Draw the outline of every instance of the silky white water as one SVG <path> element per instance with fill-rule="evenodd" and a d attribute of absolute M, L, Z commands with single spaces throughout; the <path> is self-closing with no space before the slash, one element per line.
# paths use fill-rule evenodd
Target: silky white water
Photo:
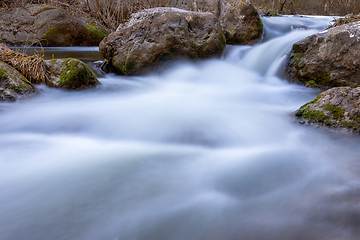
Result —
<path fill-rule="evenodd" d="M 325 28 L 333 18 L 321 17 L 304 18 L 298 17 L 263 18 L 266 32 L 263 43 L 253 46 L 228 46 L 222 58 L 195 62 L 179 62 L 163 71 L 140 77 L 125 77 L 109 74 L 99 79 L 102 85 L 94 89 L 78 92 L 61 90 L 38 86 L 41 90 L 37 96 L 17 103 L 0 103 L 0 240 L 57 240 L 61 239 L 108 240 L 163 240 L 308 239 L 360 239 L 360 137 L 346 133 L 338 133 L 299 124 L 293 117 L 293 112 L 303 104 L 315 98 L 319 91 L 292 84 L 278 77 L 286 61 L 286 56 L 293 43 Z"/>

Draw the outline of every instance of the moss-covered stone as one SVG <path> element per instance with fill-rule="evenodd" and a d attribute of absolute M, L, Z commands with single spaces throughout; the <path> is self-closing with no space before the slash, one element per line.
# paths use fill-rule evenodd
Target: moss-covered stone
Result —
<path fill-rule="evenodd" d="M 329 117 L 327 116 L 322 112 L 318 110 L 315 110 L 305 109 L 303 113 L 302 114 L 303 117 L 308 119 L 313 122 L 318 122 L 323 123 L 327 125 L 331 125 L 332 122 L 331 121 Z"/>
<path fill-rule="evenodd" d="M 36 92 L 36 90 L 32 84 L 22 75 L 15 69 L 9 65 L 1 61 L 0 62 L 0 101 L 15 101 L 18 99 L 24 98 Z"/>
<path fill-rule="evenodd" d="M 306 103 L 300 107 L 300 109 L 304 109 L 306 107 L 310 104 L 312 104 L 316 102 L 320 99 L 320 93 L 315 99 L 307 103 Z"/>
<path fill-rule="evenodd" d="M 90 68 L 86 64 L 79 60 L 71 58 L 65 59 L 47 60 L 46 62 L 49 67 L 50 75 L 47 84 L 52 87 L 62 88 L 71 90 L 78 89 L 83 89 L 95 86 L 100 84 L 96 77 Z"/>
<path fill-rule="evenodd" d="M 110 32 L 103 28 L 95 25 L 90 24 L 86 24 L 86 26 L 90 31 L 94 38 L 101 39 L 102 39 L 110 34 Z"/>
<path fill-rule="evenodd" d="M 360 123 L 360 117 L 359 116 L 349 115 L 349 118 L 357 122 L 358 123 Z"/>
<path fill-rule="evenodd" d="M 94 74 L 90 68 L 83 63 L 76 59 L 71 58 L 67 58 L 62 64 L 63 69 L 62 69 L 60 77 L 60 86 L 67 89 L 78 89 L 92 84 L 97 81 L 97 80 Z"/>
<path fill-rule="evenodd" d="M 359 132 L 360 130 L 360 124 L 353 122 L 346 121 L 342 121 L 341 123 L 344 127 L 356 132 Z"/>
<path fill-rule="evenodd" d="M 313 88 L 317 88 L 320 86 L 313 80 L 308 81 L 305 85 L 307 87 Z"/>
<path fill-rule="evenodd" d="M 326 104 L 322 106 L 325 110 L 326 110 L 330 112 L 331 112 L 335 119 L 339 120 L 344 117 L 345 110 L 343 108 L 333 105 L 329 103 Z"/>
<path fill-rule="evenodd" d="M 292 59 L 291 64 L 294 65 L 298 65 L 301 61 L 304 56 L 305 58 L 305 53 L 293 53 L 292 55 Z"/>
<path fill-rule="evenodd" d="M 6 69 L 2 68 L 0 68 L 0 80 L 2 80 L 3 81 L 8 79 L 8 77 Z"/>

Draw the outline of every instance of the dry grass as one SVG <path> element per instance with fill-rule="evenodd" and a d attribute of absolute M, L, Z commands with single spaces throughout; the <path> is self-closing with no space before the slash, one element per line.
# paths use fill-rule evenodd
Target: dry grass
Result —
<path fill-rule="evenodd" d="M 40 54 L 32 56 L 28 56 L 24 54 L 15 52 L 10 49 L 4 45 L 0 43 L 0 60 L 10 65 L 17 70 L 29 80 L 30 82 L 38 84 L 45 83 L 47 82 L 49 74 L 46 63 L 44 61 L 43 55 Z"/>
<path fill-rule="evenodd" d="M 86 0 L 87 6 L 92 16 L 94 17 L 107 27 L 112 30 L 116 30 L 120 23 L 122 23 L 128 20 L 131 14 L 139 11 L 143 9 L 158 7 L 170 7 L 172 2 L 171 0 Z"/>
<path fill-rule="evenodd" d="M 328 27 L 329 28 L 335 27 L 349 23 L 353 22 L 360 21 L 360 15 L 353 16 L 353 15 L 351 16 L 347 16 L 349 17 L 335 19 L 333 20 L 334 24 Z"/>

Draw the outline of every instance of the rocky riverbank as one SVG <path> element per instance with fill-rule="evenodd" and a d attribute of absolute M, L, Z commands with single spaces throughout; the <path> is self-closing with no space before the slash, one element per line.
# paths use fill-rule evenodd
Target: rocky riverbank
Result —
<path fill-rule="evenodd" d="M 348 23 L 335 26 L 319 33 L 312 35 L 294 44 L 291 53 L 288 69 L 289 77 L 291 81 L 303 84 L 308 87 L 316 87 L 323 88 L 328 90 L 322 93 L 314 100 L 306 104 L 296 111 L 295 116 L 299 119 L 300 123 L 304 123 L 320 125 L 335 129 L 346 129 L 355 132 L 359 132 L 360 100 L 359 90 L 360 84 L 360 41 L 360 21 L 349 21 Z"/>
<path fill-rule="evenodd" d="M 78 90 L 96 86 L 100 83 L 89 67 L 84 63 L 76 59 L 69 58 L 67 59 L 59 59 L 45 60 L 40 56 L 27 56 L 24 54 L 14 52 L 2 44 L 0 44 L 0 101 L 13 101 L 31 96 L 37 91 L 33 84 L 46 84 L 47 86 L 72 90 Z"/>

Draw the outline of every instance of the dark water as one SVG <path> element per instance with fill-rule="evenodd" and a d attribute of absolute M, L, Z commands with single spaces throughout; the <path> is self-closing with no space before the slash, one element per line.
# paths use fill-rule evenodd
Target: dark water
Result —
<path fill-rule="evenodd" d="M 66 91 L 39 86 L 41 93 L 30 100 L 0 105 L 0 240 L 38 239 L 86 239 L 193 240 L 271 239 L 277 240 L 304 239 L 357 240 L 360 234 L 360 137 L 354 135 L 307 127 L 299 124 L 292 118 L 292 112 L 317 95 L 318 91 L 291 84 L 275 76 L 284 63 L 286 54 L 294 42 L 326 27 L 331 18 L 305 18 L 284 17 L 263 19 L 266 29 L 265 42 L 254 47 L 243 46 L 227 47 L 222 59 L 191 63 L 179 63 L 164 72 L 140 77 L 123 77 L 110 74 L 100 78 L 102 85 L 94 89 L 78 92 Z M 53 54 L 57 57 L 75 57 L 94 62 L 98 53 L 87 48 L 67 49 L 46 49 L 46 56 Z"/>

